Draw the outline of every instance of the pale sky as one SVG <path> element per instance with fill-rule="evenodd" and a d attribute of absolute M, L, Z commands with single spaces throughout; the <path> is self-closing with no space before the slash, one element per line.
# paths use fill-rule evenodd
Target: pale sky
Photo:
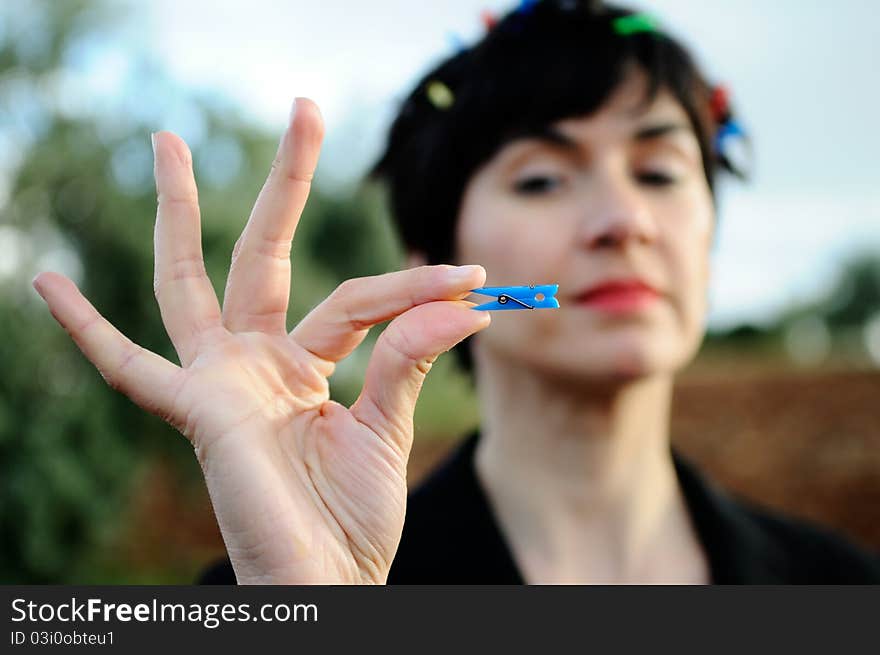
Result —
<path fill-rule="evenodd" d="M 721 230 L 714 260 L 711 324 L 720 327 L 746 321 L 758 321 L 799 298 L 808 298 L 828 287 L 843 255 L 858 248 L 880 251 L 880 174 L 876 117 L 880 111 L 880 89 L 876 68 L 880 61 L 880 12 L 874 0 L 851 0 L 832 3 L 816 0 L 690 0 L 655 0 L 631 3 L 656 15 L 664 26 L 691 46 L 712 78 L 729 84 L 740 119 L 753 137 L 757 153 L 756 179 L 748 185 L 729 184 L 722 194 Z M 481 33 L 480 10 L 510 7 L 511 3 L 479 0 L 446 0 L 434 3 L 405 1 L 301 0 L 153 0 L 149 2 L 115 1 L 130 17 L 127 28 L 108 37 L 110 54 L 97 58 L 95 84 L 112 94 L 121 51 L 139 46 L 160 62 L 184 85 L 217 91 L 233 99 L 252 120 L 280 133 L 293 97 L 305 94 L 320 103 L 327 125 L 327 140 L 319 173 L 329 180 L 359 175 L 376 153 L 397 102 L 426 67 L 452 51 L 450 33 L 470 42 Z M 186 112 L 161 128 L 177 130 L 187 139 Z"/>

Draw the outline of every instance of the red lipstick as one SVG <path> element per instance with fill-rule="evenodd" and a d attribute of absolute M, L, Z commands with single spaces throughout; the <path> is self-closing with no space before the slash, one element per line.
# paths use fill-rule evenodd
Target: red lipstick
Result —
<path fill-rule="evenodd" d="M 658 291 L 648 284 L 638 279 L 621 279 L 604 281 L 589 288 L 576 297 L 577 303 L 604 312 L 616 314 L 635 312 L 647 307 L 657 300 L 660 295 Z"/>

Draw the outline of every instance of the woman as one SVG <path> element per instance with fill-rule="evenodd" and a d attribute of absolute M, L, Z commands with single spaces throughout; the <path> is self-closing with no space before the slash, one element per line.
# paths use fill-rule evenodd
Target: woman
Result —
<path fill-rule="evenodd" d="M 712 148 L 730 115 L 713 107 L 711 91 L 682 48 L 643 19 L 593 2 L 525 2 L 490 31 L 481 43 L 444 63 L 420 83 L 402 108 L 375 174 L 388 180 L 396 219 L 417 267 L 373 278 L 347 281 L 288 334 L 285 321 L 290 280 L 290 245 L 318 157 L 322 128 L 316 106 L 300 98 L 266 184 L 234 252 L 222 310 L 204 273 L 199 236 L 199 214 L 189 152 L 181 140 L 169 133 L 154 135 L 159 206 L 156 225 L 156 295 L 164 322 L 181 360 L 180 368 L 132 344 L 97 313 L 66 278 L 45 272 L 34 281 L 53 313 L 112 386 L 175 426 L 194 443 L 232 564 L 214 571 L 209 580 L 248 583 L 519 582 L 850 582 L 880 580 L 877 562 L 831 534 L 738 505 L 710 488 L 669 447 L 669 413 L 674 374 L 694 356 L 703 334 L 710 249 L 716 221 L 712 194 L 715 172 L 727 162 Z M 437 355 L 480 330 L 469 346 L 484 424 L 407 503 L 405 473 L 413 432 L 412 412 L 424 377 Z M 463 298 L 482 284 L 559 283 L 560 310 L 500 313 L 491 318 Z M 328 400 L 327 378 L 375 324 L 392 318 L 371 356 L 362 393 L 350 409 Z"/>

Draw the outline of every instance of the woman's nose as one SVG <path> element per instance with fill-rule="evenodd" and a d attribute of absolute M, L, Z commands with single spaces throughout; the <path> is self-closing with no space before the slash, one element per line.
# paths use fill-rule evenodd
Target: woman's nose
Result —
<path fill-rule="evenodd" d="M 596 179 L 596 183 L 584 200 L 581 222 L 579 226 L 579 241 L 591 249 L 628 246 L 634 243 L 648 244 L 654 241 L 657 235 L 657 228 L 649 205 L 635 182 L 620 174 L 608 174 Z"/>

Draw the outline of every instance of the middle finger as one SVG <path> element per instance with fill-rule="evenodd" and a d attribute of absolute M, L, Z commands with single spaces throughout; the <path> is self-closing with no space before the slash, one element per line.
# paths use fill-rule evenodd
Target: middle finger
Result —
<path fill-rule="evenodd" d="M 223 303 L 223 323 L 231 332 L 258 331 L 282 334 L 286 332 L 286 316 L 289 297 L 291 272 L 290 255 L 292 239 L 306 201 L 318 159 L 323 132 L 323 122 L 317 105 L 305 98 L 297 98 L 288 127 L 281 141 L 271 172 L 259 195 L 247 224 L 234 249 Z"/>

